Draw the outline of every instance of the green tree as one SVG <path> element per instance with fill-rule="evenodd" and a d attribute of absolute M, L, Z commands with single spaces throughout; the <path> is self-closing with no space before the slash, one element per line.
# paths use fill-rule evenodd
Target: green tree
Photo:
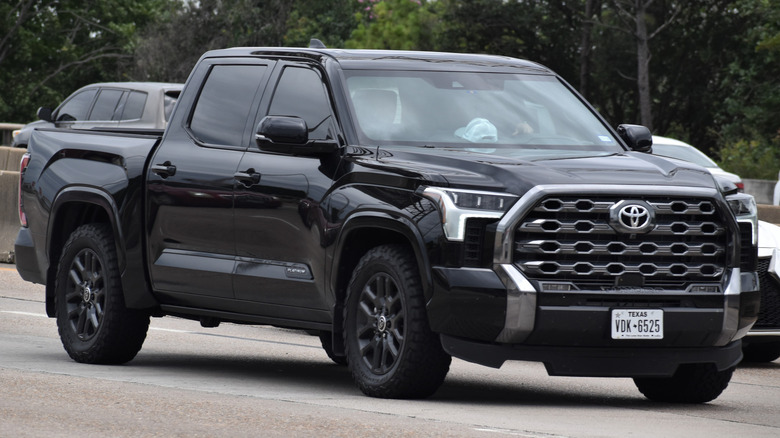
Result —
<path fill-rule="evenodd" d="M 742 20 L 748 19 L 749 26 L 736 36 L 737 44 L 727 60 L 718 88 L 713 91 L 721 97 L 715 121 L 716 132 L 721 148 L 721 156 L 725 162 L 733 163 L 735 154 L 729 152 L 736 145 L 754 145 L 757 149 L 774 151 L 775 160 L 764 159 L 759 162 L 764 167 L 770 168 L 774 179 L 780 166 L 780 80 L 777 73 L 780 68 L 780 48 L 777 43 L 780 38 L 780 0 L 748 1 L 734 1 L 732 6 Z"/>
<path fill-rule="evenodd" d="M 284 37 L 284 45 L 288 46 L 305 47 L 309 44 L 311 38 L 316 38 L 320 40 L 328 47 L 343 48 L 346 41 L 357 24 L 355 13 L 361 5 L 358 0 L 295 0 L 289 17 L 287 21 L 287 31 Z"/>
<path fill-rule="evenodd" d="M 438 20 L 435 10 L 438 2 L 428 2 L 424 0 L 357 0 L 362 7 L 355 15 L 357 26 L 352 32 L 350 37 L 345 44 L 345 48 L 384 49 L 409 50 L 431 50 L 433 46 L 433 31 Z"/>
<path fill-rule="evenodd" d="M 636 82 L 640 123 L 652 130 L 653 124 L 651 101 L 650 70 L 651 52 L 650 43 L 660 32 L 674 21 L 682 7 L 679 3 L 671 2 L 664 8 L 657 10 L 655 14 L 651 14 L 651 8 L 656 0 L 611 0 L 606 4 L 614 13 L 604 16 L 614 17 L 613 23 L 599 23 L 602 25 L 626 34 L 634 41 L 636 57 Z"/>
<path fill-rule="evenodd" d="M 36 107 L 54 105 L 78 87 L 101 80 L 122 79 L 117 67 L 120 60 L 131 56 L 135 32 L 152 20 L 162 0 L 108 0 L 94 1 L 72 0 L 19 0 L 0 4 L 0 104 L 0 120 L 25 122 L 34 119 Z"/>
<path fill-rule="evenodd" d="M 134 80 L 183 82 L 198 59 L 205 51 L 238 46 L 283 46 L 287 22 L 293 4 L 286 0 L 201 0 L 197 2 L 184 2 L 168 0 L 166 8 L 157 23 L 140 33 L 133 60 L 127 67 Z"/>
<path fill-rule="evenodd" d="M 449 51 L 496 54 L 526 59 L 540 63 L 554 70 L 570 82 L 579 81 L 580 43 L 582 36 L 580 30 L 584 21 L 585 3 L 576 1 L 516 0 L 499 1 L 495 0 L 438 0 L 441 5 L 441 25 L 437 35 L 437 48 Z"/>

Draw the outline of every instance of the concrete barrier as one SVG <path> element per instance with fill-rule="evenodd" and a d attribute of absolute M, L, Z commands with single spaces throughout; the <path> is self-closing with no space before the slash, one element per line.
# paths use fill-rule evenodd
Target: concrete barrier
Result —
<path fill-rule="evenodd" d="M 20 226 L 18 215 L 18 187 L 20 174 L 19 167 L 21 159 L 26 150 L 25 148 L 0 147 L 0 263 L 14 263 L 14 242 Z"/>
<path fill-rule="evenodd" d="M 26 148 L 15 148 L 4 146 L 0 147 L 0 170 L 19 171 L 20 162 L 22 157 L 26 152 Z"/>
<path fill-rule="evenodd" d="M 744 192 L 753 196 L 758 204 L 766 204 L 771 205 L 773 202 L 774 189 L 777 181 L 767 180 L 747 179 L 743 179 L 744 186 Z"/>
<path fill-rule="evenodd" d="M 0 170 L 0 262 L 7 263 L 14 263 L 14 242 L 20 227 L 17 202 L 18 200 L 18 188 L 20 173 L 17 171 Z"/>
<path fill-rule="evenodd" d="M 9 147 L 4 146 L 0 146 L 0 170 L 14 170 L 7 167 L 8 165 L 9 156 L 11 148 Z"/>

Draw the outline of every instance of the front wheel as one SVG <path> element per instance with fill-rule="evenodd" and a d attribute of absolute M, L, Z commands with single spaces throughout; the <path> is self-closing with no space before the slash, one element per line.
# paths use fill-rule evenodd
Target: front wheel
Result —
<path fill-rule="evenodd" d="M 637 387 L 649 400 L 661 402 L 686 403 L 705 403 L 716 399 L 728 385 L 732 376 L 734 368 L 730 368 L 719 372 L 713 364 L 687 364 L 680 366 L 672 377 L 664 378 L 633 378 Z"/>
<path fill-rule="evenodd" d="M 138 310 L 127 309 L 125 306 L 113 236 L 109 227 L 101 224 L 88 224 L 80 227 L 73 232 L 65 244 L 58 265 L 55 290 L 56 319 L 62 344 L 71 358 L 77 362 L 103 364 L 122 364 L 134 358 L 140 349 L 146 336 L 150 320 L 149 314 Z"/>
<path fill-rule="evenodd" d="M 443 382 L 452 359 L 443 349 L 437 335 L 429 329 L 420 279 L 415 259 L 406 247 L 399 245 L 384 245 L 371 250 L 362 257 L 350 281 L 345 309 L 345 342 L 348 366 L 360 390 L 368 396 L 387 398 L 422 398 L 432 395 Z"/>

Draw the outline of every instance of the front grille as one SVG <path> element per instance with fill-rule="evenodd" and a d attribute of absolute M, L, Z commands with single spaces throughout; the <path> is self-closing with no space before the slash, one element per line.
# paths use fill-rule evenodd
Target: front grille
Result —
<path fill-rule="evenodd" d="M 768 273 L 768 269 L 770 262 L 770 258 L 758 258 L 758 272 L 761 296 L 759 316 L 753 328 L 776 329 L 780 328 L 780 286 L 777 280 Z"/>
<path fill-rule="evenodd" d="M 513 261 L 530 280 L 566 282 L 581 290 L 613 289 L 622 286 L 624 279 L 630 287 L 652 288 L 656 290 L 683 290 L 693 284 L 718 284 L 726 268 L 728 241 L 727 225 L 721 221 L 714 202 L 705 198 L 664 197 L 660 196 L 640 198 L 655 212 L 656 227 L 644 234 L 631 234 L 617 231 L 610 223 L 610 209 L 625 199 L 614 196 L 579 197 L 575 196 L 552 196 L 540 200 L 515 229 Z"/>

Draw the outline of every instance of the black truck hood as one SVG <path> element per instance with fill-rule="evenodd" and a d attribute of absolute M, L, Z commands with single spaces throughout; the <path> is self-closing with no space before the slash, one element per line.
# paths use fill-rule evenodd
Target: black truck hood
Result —
<path fill-rule="evenodd" d="M 377 150 L 377 162 L 384 170 L 411 176 L 416 175 L 427 183 L 440 186 L 508 192 L 521 195 L 535 186 L 564 184 L 579 185 L 641 185 L 716 188 L 715 180 L 706 169 L 690 163 L 670 160 L 646 153 L 632 152 L 599 155 L 588 151 L 588 156 L 551 157 L 528 159 L 518 159 L 470 151 L 462 149 L 402 148 L 389 147 Z"/>

